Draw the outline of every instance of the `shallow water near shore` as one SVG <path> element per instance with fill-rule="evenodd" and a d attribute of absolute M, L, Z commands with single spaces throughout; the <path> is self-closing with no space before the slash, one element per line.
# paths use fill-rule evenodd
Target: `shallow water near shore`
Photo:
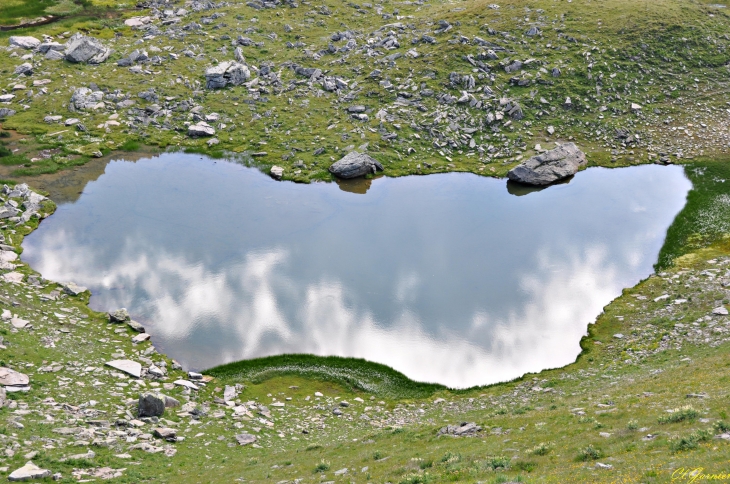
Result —
<path fill-rule="evenodd" d="M 388 365 L 414 379 L 459 387 L 488 384 L 572 362 L 580 351 L 579 340 L 604 306 L 628 287 L 649 275 L 670 224 L 684 204 L 691 185 L 680 167 L 640 166 L 617 169 L 592 168 L 577 174 L 570 182 L 539 190 L 525 190 L 500 180 L 459 173 L 305 185 L 276 182 L 253 168 L 197 155 L 166 154 L 146 159 L 110 162 L 101 176 L 87 183 L 77 201 L 60 203 L 57 212 L 25 239 L 22 258 L 47 279 L 75 282 L 92 290 L 91 306 L 99 311 L 124 307 L 147 328 L 156 346 L 191 369 L 202 369 L 231 361 L 283 353 L 305 353 L 359 357 Z"/>

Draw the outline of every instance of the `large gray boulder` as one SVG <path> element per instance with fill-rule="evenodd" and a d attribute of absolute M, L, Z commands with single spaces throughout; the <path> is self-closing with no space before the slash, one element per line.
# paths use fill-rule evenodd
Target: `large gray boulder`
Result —
<path fill-rule="evenodd" d="M 248 67 L 238 62 L 232 61 L 227 61 L 221 63 L 216 66 L 208 68 L 205 73 L 206 79 L 206 87 L 209 89 L 218 89 L 223 88 L 229 85 L 237 86 L 242 84 L 248 80 L 251 75 Z"/>
<path fill-rule="evenodd" d="M 376 160 L 366 154 L 352 151 L 329 167 L 329 171 L 337 177 L 346 179 L 359 177 L 370 173 L 374 173 L 379 170 L 382 171 L 384 170 L 383 166 Z"/>
<path fill-rule="evenodd" d="M 112 51 L 106 47 L 97 39 L 80 34 L 76 34 L 69 39 L 66 45 L 65 57 L 69 62 L 76 63 L 80 63 L 99 64 L 103 62 L 108 58 Z"/>
<path fill-rule="evenodd" d="M 554 149 L 528 159 L 508 172 L 508 178 L 513 181 L 526 184 L 540 186 L 549 184 L 573 175 L 587 162 L 585 155 L 574 143 L 566 143 Z"/>
<path fill-rule="evenodd" d="M 26 49 L 35 49 L 41 44 L 40 40 L 34 37 L 30 36 L 11 36 L 9 39 L 9 45 L 18 47 Z"/>
<path fill-rule="evenodd" d="M 83 87 L 75 90 L 71 98 L 71 101 L 69 107 L 71 111 L 82 110 L 80 111 L 97 109 L 104 107 L 103 101 L 104 93 L 101 91 L 93 91 L 88 88 Z"/>
<path fill-rule="evenodd" d="M 158 417 L 162 416 L 166 407 L 166 404 L 164 396 L 151 393 L 145 393 L 140 395 L 138 403 L 138 417 Z"/>

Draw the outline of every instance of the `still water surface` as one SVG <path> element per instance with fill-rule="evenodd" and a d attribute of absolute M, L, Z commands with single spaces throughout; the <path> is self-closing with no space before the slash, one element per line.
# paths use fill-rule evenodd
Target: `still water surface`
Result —
<path fill-rule="evenodd" d="M 98 179 L 87 184 L 77 201 L 64 203 L 25 242 L 22 258 L 49 280 L 74 281 L 91 289 L 93 309 L 108 310 L 124 307 L 151 332 L 155 345 L 191 369 L 201 369 L 236 360 L 284 353 L 306 353 L 360 357 L 388 365 L 415 379 L 460 387 L 497 382 L 571 362 L 579 352 L 579 339 L 607 303 L 650 273 L 670 223 L 683 206 L 691 186 L 680 167 L 643 166 L 618 169 L 590 168 L 566 183 L 535 192 L 507 185 L 505 181 L 466 174 L 442 174 L 360 182 L 302 185 L 274 181 L 258 171 L 230 162 L 177 153 L 135 161 L 111 161 Z"/>

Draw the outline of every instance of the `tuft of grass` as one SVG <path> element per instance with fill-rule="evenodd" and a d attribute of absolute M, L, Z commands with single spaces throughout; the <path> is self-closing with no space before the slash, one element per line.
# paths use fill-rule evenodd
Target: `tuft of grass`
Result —
<path fill-rule="evenodd" d="M 699 412 L 690 405 L 687 405 L 680 408 L 675 409 L 673 412 L 665 416 L 660 416 L 658 419 L 658 423 L 663 424 L 673 423 L 677 423 L 685 421 L 693 421 L 699 417 Z"/>
<path fill-rule="evenodd" d="M 548 443 L 541 443 L 529 450 L 528 449 L 528 453 L 532 455 L 542 456 L 546 455 L 551 451 L 554 446 L 552 442 Z"/>
<path fill-rule="evenodd" d="M 321 460 L 316 466 L 314 470 L 315 473 L 320 473 L 328 471 L 330 469 L 330 465 L 329 461 Z"/>
<path fill-rule="evenodd" d="M 602 455 L 602 452 L 591 444 L 584 448 L 580 450 L 578 456 L 578 460 L 585 462 L 587 461 L 599 459 Z"/>
<path fill-rule="evenodd" d="M 712 437 L 712 433 L 708 430 L 703 429 L 699 429 L 685 436 L 681 436 L 670 439 L 670 449 L 675 452 L 691 450 L 696 449 L 700 443 L 709 441 Z"/>
<path fill-rule="evenodd" d="M 348 388 L 378 395 L 401 398 L 425 398 L 446 388 L 441 385 L 413 381 L 401 373 L 387 366 L 362 359 L 332 356 L 326 357 L 304 354 L 289 354 L 239 361 L 215 367 L 206 371 L 206 373 L 219 378 L 232 378 L 260 383 L 279 376 L 293 375 L 340 384 Z"/>
<path fill-rule="evenodd" d="M 634 418 L 627 423 L 627 430 L 631 431 L 635 431 L 639 428 L 638 423 Z"/>

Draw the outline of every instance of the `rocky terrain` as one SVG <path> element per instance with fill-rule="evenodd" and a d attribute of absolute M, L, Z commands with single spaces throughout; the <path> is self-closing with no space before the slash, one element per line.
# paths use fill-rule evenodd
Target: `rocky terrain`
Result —
<path fill-rule="evenodd" d="M 355 148 L 375 158 L 387 175 L 463 171 L 502 176 L 518 161 L 556 146 L 555 142 L 574 141 L 589 154 L 589 163 L 611 166 L 645 162 L 668 163 L 705 154 L 722 153 L 727 149 L 727 109 L 721 95 L 727 88 L 727 12 L 717 6 L 666 0 L 646 4 L 641 23 L 633 26 L 636 6 L 632 2 L 613 0 L 597 7 L 588 2 L 520 2 L 447 4 L 431 1 L 333 4 L 292 1 L 232 2 L 153 0 L 122 11 L 112 20 L 49 24 L 3 38 L 4 50 L 0 57 L 6 84 L 0 96 L 0 115 L 6 127 L 31 135 L 33 144 L 2 163 L 16 166 L 15 175 L 46 173 L 82 163 L 90 157 L 145 144 L 168 148 L 239 152 L 264 169 L 281 168 L 280 178 L 298 181 L 331 180 L 329 166 Z"/>

